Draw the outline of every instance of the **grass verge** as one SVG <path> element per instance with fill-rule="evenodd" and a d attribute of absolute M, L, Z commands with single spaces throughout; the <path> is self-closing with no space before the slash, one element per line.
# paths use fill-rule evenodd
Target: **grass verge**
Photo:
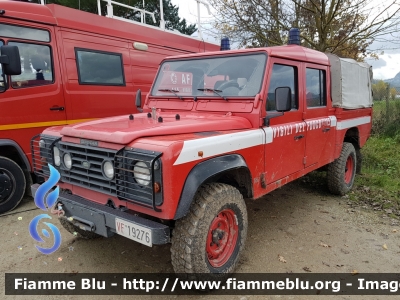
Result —
<path fill-rule="evenodd" d="M 366 203 L 372 205 L 375 209 L 384 211 L 390 215 L 396 215 L 400 216 L 400 142 L 395 138 L 380 136 L 372 136 L 362 150 L 363 162 L 362 174 L 356 176 L 355 185 L 353 189 L 354 193 L 349 194 L 350 199 L 354 201 Z"/>

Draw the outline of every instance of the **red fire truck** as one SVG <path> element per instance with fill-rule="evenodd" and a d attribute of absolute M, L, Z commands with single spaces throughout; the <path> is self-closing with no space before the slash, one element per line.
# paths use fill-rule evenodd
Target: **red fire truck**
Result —
<path fill-rule="evenodd" d="M 160 62 L 164 57 L 172 55 L 201 52 L 220 49 L 218 45 L 204 42 L 182 34 L 119 18 L 108 14 L 109 18 L 57 5 L 42 5 L 24 2 L 8 1 L 0 1 L 0 45 L 18 46 L 21 63 L 21 74 L 3 77 L 0 87 L 0 214 L 13 209 L 22 199 L 25 189 L 25 183 L 32 183 L 29 140 L 49 126 L 70 124 L 92 119 L 137 112 L 135 101 L 136 91 L 140 89 L 144 100 L 148 92 Z"/>
<path fill-rule="evenodd" d="M 333 194 L 344 195 L 352 188 L 359 160 L 359 151 L 370 135 L 372 110 L 371 70 L 369 65 L 302 47 L 296 44 L 283 46 L 214 52 L 173 57 L 163 60 L 144 106 L 144 113 L 125 115 L 73 125 L 49 128 L 32 140 L 35 172 L 48 178 L 51 164 L 60 174 L 58 206 L 61 224 L 70 232 L 86 238 L 117 234 L 148 246 L 171 243 L 172 264 L 176 273 L 228 273 L 233 272 L 245 243 L 248 223 L 244 198 L 256 199 L 312 171 L 327 166 L 328 187 Z M 32 194 L 36 192 L 38 185 L 32 185 Z"/>

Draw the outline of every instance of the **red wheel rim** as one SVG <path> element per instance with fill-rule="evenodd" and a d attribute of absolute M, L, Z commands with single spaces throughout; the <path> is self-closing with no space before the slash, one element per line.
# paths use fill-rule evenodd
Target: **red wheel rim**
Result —
<path fill-rule="evenodd" d="M 229 259 L 233 253 L 235 249 L 238 237 L 238 226 L 236 217 L 234 212 L 230 209 L 225 209 L 218 214 L 211 223 L 207 237 L 206 245 L 206 249 L 209 263 L 212 267 L 217 268 L 223 266 Z"/>
<path fill-rule="evenodd" d="M 351 181 L 353 176 L 354 168 L 354 161 L 353 156 L 350 155 L 347 159 L 345 169 L 345 182 L 346 184 L 350 184 Z"/>

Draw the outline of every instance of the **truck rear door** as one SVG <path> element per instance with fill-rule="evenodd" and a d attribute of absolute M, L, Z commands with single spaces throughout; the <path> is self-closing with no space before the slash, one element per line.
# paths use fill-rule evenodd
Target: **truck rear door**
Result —
<path fill-rule="evenodd" d="M 136 112 L 134 88 L 133 88 L 129 52 L 129 42 L 116 39 L 106 39 L 98 35 L 62 28 L 59 33 L 59 38 L 63 40 L 60 47 L 63 57 L 63 62 L 66 75 L 66 89 L 67 118 L 69 123 L 84 121 L 90 119 L 112 116 Z"/>

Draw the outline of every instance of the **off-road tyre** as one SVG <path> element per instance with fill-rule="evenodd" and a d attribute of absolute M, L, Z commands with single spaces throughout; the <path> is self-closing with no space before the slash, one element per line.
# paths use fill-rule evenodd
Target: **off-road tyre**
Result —
<path fill-rule="evenodd" d="M 330 164 L 329 163 L 327 175 L 328 181 L 328 187 L 331 193 L 342 196 L 349 192 L 353 185 L 356 172 L 357 168 L 357 160 L 356 151 L 354 147 L 351 143 L 344 142 L 340 156 Z"/>
<path fill-rule="evenodd" d="M 74 225 L 63 217 L 62 216 L 59 220 L 62 226 L 69 232 L 75 236 L 79 238 L 86 239 L 93 239 L 101 237 L 101 236 L 93 232 L 86 231 Z"/>
<path fill-rule="evenodd" d="M 211 276 L 221 276 L 229 274 L 233 272 L 239 260 L 240 255 L 244 247 L 247 234 L 248 223 L 246 206 L 242 196 L 238 190 L 232 186 L 220 183 L 210 183 L 202 186 L 196 194 L 190 208 L 190 212 L 183 218 L 176 222 L 172 238 L 171 252 L 172 264 L 175 272 L 181 274 L 187 273 L 204 274 L 214 274 Z"/>
<path fill-rule="evenodd" d="M 19 165 L 11 159 L 4 157 L 0 157 L 0 214 L 10 211 L 16 207 L 20 203 L 23 198 L 25 192 L 26 186 L 26 179 L 23 171 Z"/>

